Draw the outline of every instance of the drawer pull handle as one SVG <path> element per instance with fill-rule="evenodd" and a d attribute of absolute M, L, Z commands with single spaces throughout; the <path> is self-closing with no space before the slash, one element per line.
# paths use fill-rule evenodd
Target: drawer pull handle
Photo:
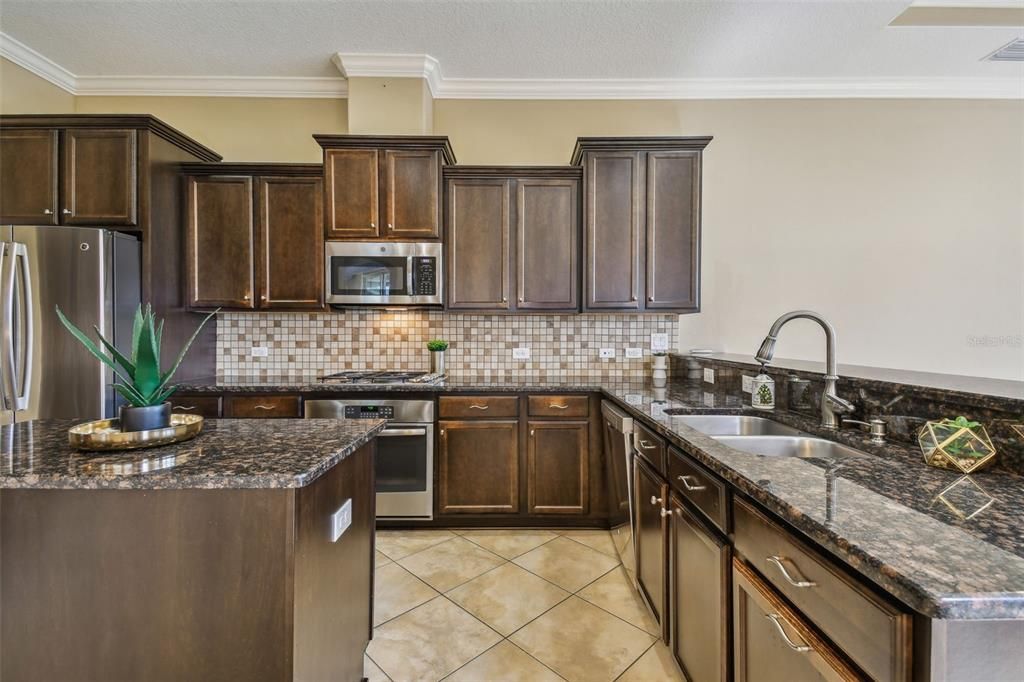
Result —
<path fill-rule="evenodd" d="M 707 486 L 701 485 L 695 485 L 690 483 L 690 480 L 697 480 L 694 476 L 688 475 L 680 475 L 676 478 L 681 481 L 685 489 L 692 492 L 701 491 L 706 490 Z"/>
<path fill-rule="evenodd" d="M 641 439 L 639 442 L 641 448 L 647 450 L 651 450 L 658 449 L 656 445 L 646 440 Z"/>
<path fill-rule="evenodd" d="M 657 497 L 652 495 L 650 501 L 652 505 L 657 505 L 663 503 L 663 498 Z"/>
<path fill-rule="evenodd" d="M 254 406 L 254 409 L 265 410 L 274 410 L 276 406 L 270 405 L 268 405 L 258 404 Z"/>
<path fill-rule="evenodd" d="M 777 614 L 766 614 L 766 618 L 767 618 L 774 623 L 778 631 L 788 646 L 793 650 L 802 653 L 806 653 L 812 650 L 811 646 L 804 644 L 798 644 L 792 640 L 783 627 L 780 621 L 781 620 L 781 616 Z"/>
<path fill-rule="evenodd" d="M 471 404 L 469 409 L 485 410 L 489 409 L 489 405 L 485 405 Z"/>
<path fill-rule="evenodd" d="M 564 404 L 560 404 L 552 403 L 549 406 L 552 408 L 562 410 L 568 409 L 568 405 Z"/>
<path fill-rule="evenodd" d="M 794 579 L 783 563 L 784 557 L 773 555 L 766 558 L 767 561 L 777 566 L 783 576 L 792 586 L 800 588 L 815 587 L 816 583 L 812 581 Z"/>
<path fill-rule="evenodd" d="M 175 410 L 191 411 L 197 409 L 197 406 L 174 405 L 172 409 Z"/>

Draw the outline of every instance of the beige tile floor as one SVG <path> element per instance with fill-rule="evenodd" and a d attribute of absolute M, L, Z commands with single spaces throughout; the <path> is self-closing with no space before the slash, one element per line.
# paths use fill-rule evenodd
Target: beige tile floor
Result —
<path fill-rule="evenodd" d="M 371 682 L 413 682 L 443 680 L 466 682 L 494 682 L 513 680 L 528 682 L 681 681 L 667 648 L 657 638 L 658 629 L 631 587 L 616 555 L 609 532 L 585 530 L 425 530 L 421 531 L 378 531 L 377 538 L 374 632 L 365 660 L 365 674 Z"/>

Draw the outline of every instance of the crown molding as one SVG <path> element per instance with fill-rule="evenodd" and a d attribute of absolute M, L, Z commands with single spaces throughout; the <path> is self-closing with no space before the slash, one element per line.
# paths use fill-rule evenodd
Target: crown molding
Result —
<path fill-rule="evenodd" d="M 324 77 L 97 76 L 78 76 L 8 35 L 0 32 L 0 55 L 74 95 L 95 96 L 107 95 L 302 98 L 344 98 L 348 91 L 347 77 L 408 77 L 425 79 L 435 99 L 647 100 L 652 99 L 804 99 L 841 98 L 1024 99 L 1024 80 L 1016 77 L 1002 78 L 718 79 L 494 79 L 444 78 L 437 59 L 425 54 L 366 54 L 336 53 L 331 60 L 346 78 Z"/>
<path fill-rule="evenodd" d="M 58 64 L 5 33 L 0 32 L 0 56 L 12 62 L 38 76 L 71 93 L 76 95 L 76 76 Z"/>
<path fill-rule="evenodd" d="M 396 78 L 401 77 L 425 79 L 433 95 L 437 97 L 443 82 L 439 61 L 428 54 L 362 53 L 363 54 L 337 52 L 332 58 L 332 62 L 346 78 L 357 77 L 387 77 Z"/>
<path fill-rule="evenodd" d="M 343 78 L 325 77 L 226 77 L 126 76 L 102 77 L 94 76 L 78 76 L 75 94 L 85 96 L 109 96 L 113 95 L 146 96 L 258 97 L 279 98 L 341 98 L 347 96 L 347 83 Z"/>
<path fill-rule="evenodd" d="M 578 79 L 570 80 L 540 79 L 443 79 L 435 95 L 438 99 L 543 99 L 566 100 L 605 99 L 612 100 L 691 99 L 798 99 L 851 98 L 1024 99 L 1024 81 L 1017 78 L 892 78 L 886 79 Z"/>

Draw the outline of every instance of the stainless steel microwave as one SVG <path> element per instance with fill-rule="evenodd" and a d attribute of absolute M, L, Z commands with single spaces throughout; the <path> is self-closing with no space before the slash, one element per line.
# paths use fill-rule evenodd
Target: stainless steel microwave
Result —
<path fill-rule="evenodd" d="M 326 300 L 329 305 L 439 305 L 443 303 L 442 244 L 435 242 L 348 242 L 328 241 L 325 248 Z"/>

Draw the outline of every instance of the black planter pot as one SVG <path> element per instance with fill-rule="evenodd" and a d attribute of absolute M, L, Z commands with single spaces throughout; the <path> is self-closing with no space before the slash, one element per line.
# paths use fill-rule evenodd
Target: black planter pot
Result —
<path fill-rule="evenodd" d="M 171 425 L 171 402 L 165 402 L 158 405 L 143 407 L 136 407 L 125 405 L 120 407 L 120 417 L 121 431 L 130 432 L 165 428 Z"/>

